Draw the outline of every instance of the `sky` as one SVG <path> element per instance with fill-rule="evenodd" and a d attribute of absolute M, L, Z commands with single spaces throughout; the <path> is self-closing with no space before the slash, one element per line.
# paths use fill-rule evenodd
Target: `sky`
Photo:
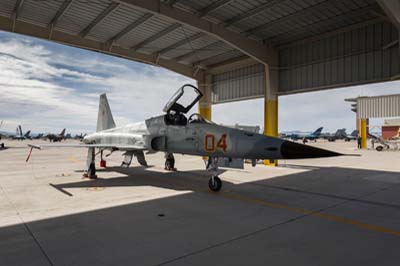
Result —
<path fill-rule="evenodd" d="M 96 125 L 99 94 L 106 93 L 117 125 L 141 121 L 149 117 L 161 114 L 163 107 L 173 93 L 185 83 L 197 84 L 194 80 L 162 68 L 89 51 L 12 33 L 0 32 L 0 121 L 3 120 L 2 130 L 14 132 L 17 125 L 21 124 L 24 131 L 31 130 L 38 133 L 57 132 L 64 128 L 72 134 L 94 132 Z M 317 92 L 305 93 L 279 97 L 279 128 L 280 132 L 297 130 L 312 131 L 323 125 L 326 131 L 334 131 L 338 128 L 347 128 L 350 133 L 355 127 L 355 114 L 350 111 L 350 103 L 344 102 L 344 98 L 400 93 L 400 81 L 396 81 Z M 263 125 L 263 99 L 258 99 L 231 103 L 213 105 L 213 122 L 226 124 Z M 376 124 L 383 123 L 377 119 Z"/>

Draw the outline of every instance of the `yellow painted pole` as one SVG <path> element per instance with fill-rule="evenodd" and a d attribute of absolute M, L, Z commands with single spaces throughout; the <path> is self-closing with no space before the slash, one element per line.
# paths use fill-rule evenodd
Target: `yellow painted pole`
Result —
<path fill-rule="evenodd" d="M 201 78 L 197 80 L 197 83 L 198 87 L 203 94 L 203 97 L 200 99 L 199 104 L 199 114 L 206 118 L 206 119 L 211 121 L 212 115 L 211 93 L 212 80 L 212 76 L 208 74 L 204 74 Z"/>
<path fill-rule="evenodd" d="M 201 75 L 197 81 L 197 85 L 199 90 L 203 93 L 203 96 L 200 100 L 198 106 L 198 111 L 201 116 L 210 121 L 211 121 L 212 117 L 212 107 L 211 98 L 212 76 L 208 74 L 203 74 L 205 75 Z M 202 159 L 204 160 L 208 160 L 208 156 L 203 156 Z"/>
<path fill-rule="evenodd" d="M 212 110 L 211 105 L 201 106 L 201 103 L 199 103 L 199 114 L 208 120 L 212 121 L 211 120 L 212 116 Z"/>
<path fill-rule="evenodd" d="M 278 135 L 278 100 L 265 99 L 264 106 L 264 134 L 268 136 L 277 137 Z M 278 161 L 276 160 L 264 160 L 264 165 L 272 166 L 276 166 L 278 165 Z"/>
<path fill-rule="evenodd" d="M 360 129 L 361 145 L 361 149 L 366 149 L 367 147 L 367 119 L 360 119 Z"/>

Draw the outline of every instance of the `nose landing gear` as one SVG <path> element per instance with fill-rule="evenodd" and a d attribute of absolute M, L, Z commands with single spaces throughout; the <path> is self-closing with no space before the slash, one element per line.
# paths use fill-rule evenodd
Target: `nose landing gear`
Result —
<path fill-rule="evenodd" d="M 216 192 L 220 191 L 220 190 L 222 187 L 222 183 L 221 179 L 217 176 L 213 176 L 209 179 L 209 183 L 208 183 L 210 190 Z"/>
<path fill-rule="evenodd" d="M 212 177 L 209 180 L 209 187 L 211 191 L 217 192 L 221 190 L 222 186 L 222 181 L 218 176 L 218 157 L 209 157 L 208 160 L 206 167 L 206 168 L 208 171 L 212 171 L 213 173 Z"/>

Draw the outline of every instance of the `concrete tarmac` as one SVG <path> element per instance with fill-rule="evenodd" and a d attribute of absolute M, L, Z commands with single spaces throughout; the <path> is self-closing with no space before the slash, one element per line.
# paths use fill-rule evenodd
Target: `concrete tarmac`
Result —
<path fill-rule="evenodd" d="M 27 143 L 40 143 L 44 141 L 5 141 L 9 149 L 0 151 L 0 265 L 209 265 L 399 265 L 400 258 L 400 153 L 394 152 L 358 151 L 354 142 L 320 142 L 308 144 L 341 152 L 363 155 L 359 157 L 348 157 L 279 161 L 280 167 L 246 166 L 244 170 L 222 170 L 220 176 L 224 183 L 221 193 L 213 193 L 208 190 L 209 173 L 204 170 L 204 162 L 198 157 L 176 155 L 177 172 L 168 172 L 163 169 L 164 163 L 163 154 L 147 155 L 150 168 L 142 168 L 135 160 L 130 168 L 119 168 L 123 157 L 117 151 L 107 158 L 107 169 L 98 169 L 98 180 L 83 179 L 81 174 L 87 150 L 74 148 L 34 150 L 28 163 L 24 161 L 28 153 Z"/>

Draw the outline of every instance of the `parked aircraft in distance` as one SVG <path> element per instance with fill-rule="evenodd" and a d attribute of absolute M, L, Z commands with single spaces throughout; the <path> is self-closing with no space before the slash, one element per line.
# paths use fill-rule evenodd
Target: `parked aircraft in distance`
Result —
<path fill-rule="evenodd" d="M 294 140 L 299 140 L 303 139 L 315 141 L 319 138 L 320 138 L 323 127 L 319 127 L 319 128 L 314 131 L 315 132 L 309 133 L 297 133 L 286 135 L 285 134 L 285 138 L 288 138 Z"/>
<path fill-rule="evenodd" d="M 60 141 L 65 140 L 65 133 L 66 129 L 65 128 L 58 134 L 49 134 L 44 137 L 49 140 L 51 142 L 62 142 Z"/>
<path fill-rule="evenodd" d="M 4 143 L 0 142 L 0 150 L 5 149 L 5 147 Z M 0 123 L 0 130 L 3 124 L 3 119 Z M 0 140 L 1 140 L 3 136 L 0 132 Z"/>
<path fill-rule="evenodd" d="M 321 137 L 328 140 L 328 141 L 333 142 L 337 140 L 342 140 L 347 141 L 356 140 L 358 137 L 358 132 L 359 131 L 355 130 L 349 135 L 349 133 L 348 135 L 345 128 L 341 128 L 343 129 L 339 129 L 333 134 L 323 134 Z"/>
<path fill-rule="evenodd" d="M 28 160 L 33 148 L 64 147 L 71 147 L 86 148 L 88 151 L 85 175 L 92 178 L 96 178 L 95 158 L 98 153 L 100 157 L 100 165 L 105 166 L 103 152 L 107 150 L 110 152 L 107 156 L 116 151 L 124 151 L 124 158 L 121 167 L 129 167 L 134 155 L 140 164 L 147 167 L 144 151 L 148 153 L 165 152 L 169 154 L 176 153 L 209 157 L 207 169 L 214 172 L 209 180 L 209 188 L 213 191 L 220 191 L 222 182 L 218 175 L 218 159 L 223 157 L 224 167 L 230 167 L 229 163 L 240 159 L 243 167 L 243 159 L 250 159 L 254 161 L 258 159 L 276 160 L 281 159 L 295 159 L 340 156 L 340 153 L 296 143 L 286 140 L 218 125 L 206 119 L 197 113 L 191 114 L 188 118 L 185 116 L 203 95 L 197 88 L 191 85 L 184 85 L 177 91 L 167 103 L 163 110 L 165 114 L 150 118 L 142 122 L 116 127 L 107 98 L 105 94 L 100 95 L 99 109 L 97 123 L 97 132 L 84 137 L 81 144 L 55 144 L 29 145 L 31 150 L 27 159 Z M 96 154 L 95 149 L 100 150 Z"/>
<path fill-rule="evenodd" d="M 32 140 L 32 137 L 30 135 L 31 131 L 29 129 L 24 135 L 23 133 L 21 125 L 19 125 L 16 129 L 16 135 L 12 136 L 12 139 L 17 140 L 24 140 L 28 139 Z"/>

